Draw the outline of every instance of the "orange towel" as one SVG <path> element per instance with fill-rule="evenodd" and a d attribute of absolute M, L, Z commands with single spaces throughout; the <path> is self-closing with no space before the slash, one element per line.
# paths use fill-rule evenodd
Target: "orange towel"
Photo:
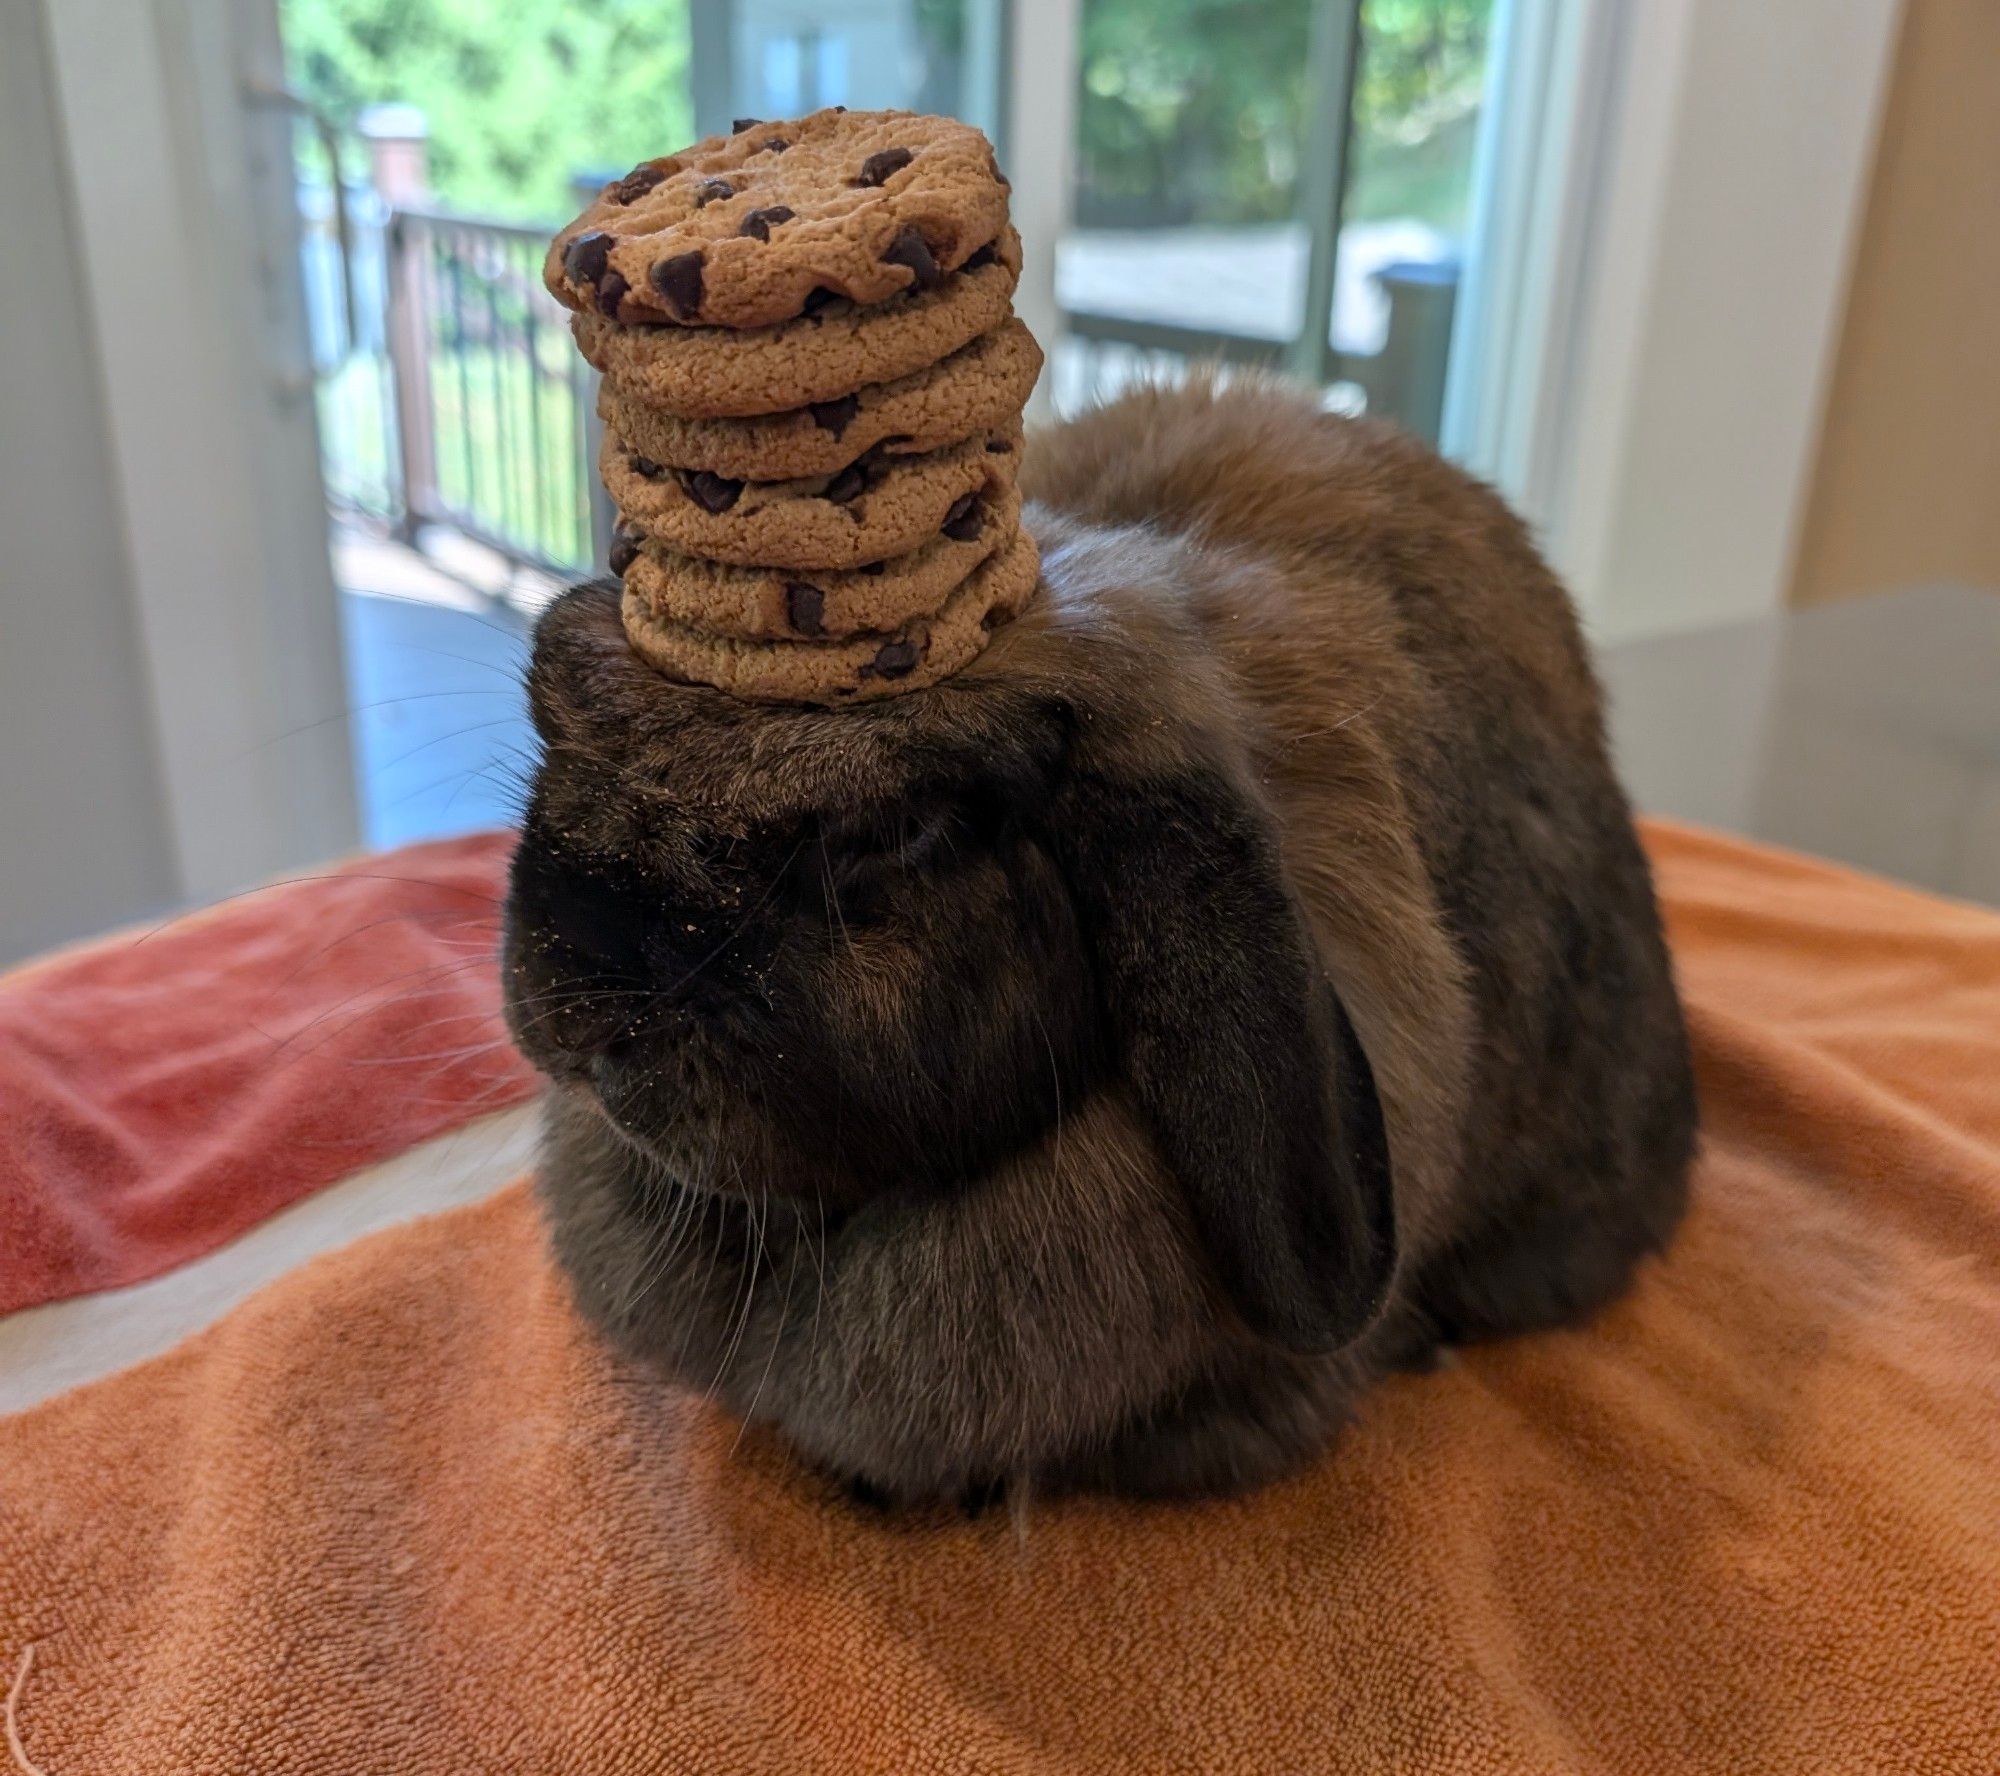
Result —
<path fill-rule="evenodd" d="M 1724 840 L 1653 829 L 1701 1065 L 1708 1140 L 1691 1217 L 1669 1257 L 1592 1327 L 1470 1351 L 1455 1367 L 1381 1388 L 1341 1446 L 1311 1472 L 1247 1500 L 1176 1508 L 1087 1501 L 1039 1507 L 1027 1520 L 883 1519 L 858 1511 L 712 1407 L 621 1378 L 572 1321 L 523 1192 L 369 1241 L 299 1272 L 167 1358 L 0 1425 L 0 1685 L 15 1675 L 18 1752 L 50 1776 L 89 1772 L 1196 1771 L 2000 1771 L 2000 918 Z"/>

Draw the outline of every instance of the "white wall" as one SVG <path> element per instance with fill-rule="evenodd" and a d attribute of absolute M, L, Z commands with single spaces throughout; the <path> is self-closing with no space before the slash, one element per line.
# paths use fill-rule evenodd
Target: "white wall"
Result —
<path fill-rule="evenodd" d="M 274 0 L 40 0 L 73 183 L 89 213 L 118 221 L 81 232 L 79 295 L 103 367 L 114 472 L 108 510 L 125 531 L 176 868 L 188 897 L 208 900 L 354 845 L 358 821 L 305 330 L 288 112 L 261 96 L 281 84 Z"/>
<path fill-rule="evenodd" d="M 178 895 L 153 754 L 151 718 L 121 527 L 110 515 L 111 467 L 100 378 L 84 313 L 61 137 L 48 97 L 51 82 L 39 11 L 30 0 L 0 3 L 0 227 L 10 245 L 0 256 L 0 962 L 76 934 L 155 911 Z"/>
<path fill-rule="evenodd" d="M 1763 615 L 1781 607 L 1799 527 L 1892 55 L 1898 0 L 1629 0 L 1619 7 L 1620 39 L 1579 296 L 1573 319 L 1553 510 L 1536 513 L 1595 630 L 1606 637 L 1655 632 Z"/>
<path fill-rule="evenodd" d="M 206 901 L 353 846 L 357 825 L 335 599 L 326 554 L 285 117 L 249 93 L 275 78 L 274 0 L 0 0 L 0 373 L 0 957 L 190 901 Z"/>

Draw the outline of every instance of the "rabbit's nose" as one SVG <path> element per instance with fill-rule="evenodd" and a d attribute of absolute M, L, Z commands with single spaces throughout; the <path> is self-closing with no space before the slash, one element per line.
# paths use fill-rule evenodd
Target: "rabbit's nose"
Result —
<path fill-rule="evenodd" d="M 533 883 L 517 886 L 517 910 L 525 929 L 552 965 L 564 972 L 633 988 L 646 984 L 651 934 L 661 915 L 635 887 L 584 869 L 537 870 Z"/>
<path fill-rule="evenodd" d="M 517 1032 L 531 1053 L 584 1059 L 606 1048 L 643 1014 L 653 985 L 651 933 L 661 916 L 640 884 L 603 870 L 584 867 L 530 836 L 525 837 L 515 860 L 510 908 L 511 952 L 518 964 L 510 989 Z"/>
<path fill-rule="evenodd" d="M 668 1014 L 717 1015 L 734 1004 L 735 961 L 744 925 L 740 906 L 700 907 L 613 866 L 593 866 L 564 856 L 529 836 L 516 859 L 511 912 L 522 975 L 514 984 L 514 1010 L 524 1045 L 573 1061 L 601 1055 L 625 1038 L 661 1029 Z"/>

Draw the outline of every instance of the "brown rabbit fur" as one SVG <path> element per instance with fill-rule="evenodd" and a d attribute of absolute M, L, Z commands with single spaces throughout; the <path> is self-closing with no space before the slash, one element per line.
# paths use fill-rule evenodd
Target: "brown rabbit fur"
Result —
<path fill-rule="evenodd" d="M 1138 394 L 1034 440 L 1025 469 L 1046 589 L 969 669 L 933 689 L 842 712 L 756 705 L 662 679 L 626 649 L 612 587 L 580 586 L 551 606 L 538 631 L 529 689 L 545 750 L 516 864 L 506 953 L 510 1012 L 521 1046 L 552 1078 L 540 1189 L 582 1310 L 646 1373 L 713 1392 L 864 1492 L 899 1501 L 1026 1486 L 1187 1493 L 1245 1488 L 1319 1452 L 1369 1382 L 1450 1342 L 1551 1326 L 1595 1309 L 1667 1238 L 1682 1207 L 1696 1117 L 1683 1031 L 1644 859 L 1605 753 L 1598 694 L 1568 601 L 1500 501 L 1416 443 L 1272 388 L 1195 386 Z"/>

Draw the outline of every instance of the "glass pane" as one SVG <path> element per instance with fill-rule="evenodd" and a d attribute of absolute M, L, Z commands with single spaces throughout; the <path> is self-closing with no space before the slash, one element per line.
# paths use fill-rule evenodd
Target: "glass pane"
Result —
<path fill-rule="evenodd" d="M 1340 374 L 1358 385 L 1365 404 L 1435 438 L 1455 292 L 1462 276 L 1494 0 L 1362 0 L 1330 333 Z"/>
<path fill-rule="evenodd" d="M 1331 403 L 1385 412 L 1434 437 L 1465 233 L 1493 0 L 1316 0 L 1277 0 L 1249 8 L 1222 0 L 1083 0 L 1074 227 L 1058 251 L 1057 294 L 1072 334 L 1055 352 L 1052 388 L 1059 409 L 1072 409 L 1133 379 L 1205 359 L 1290 366 L 1328 386 Z M 1335 206 L 1314 173 L 1313 154 L 1336 155 L 1346 141 L 1338 250 L 1329 239 Z M 1315 248 L 1333 255 L 1332 287 L 1308 316 Z M 1351 106 L 1341 110 L 1342 67 L 1351 68 Z M 1302 344 L 1325 329 L 1326 352 Z"/>
<path fill-rule="evenodd" d="M 1052 389 L 1058 408 L 1070 409 L 1147 371 L 1224 348 L 1236 357 L 1280 358 L 1301 329 L 1307 242 L 1297 214 L 1306 53 L 1312 0 L 1279 0 L 1249 8 L 1227 0 L 1083 0 L 1074 227 L 1059 249 L 1055 282 L 1073 337 L 1054 355 Z"/>
<path fill-rule="evenodd" d="M 1343 246 L 1358 228 L 1406 227 L 1419 247 L 1453 251 L 1465 234 L 1494 0 L 1363 0 L 1345 193 Z"/>
<path fill-rule="evenodd" d="M 997 52 L 1000 39 L 1001 0 L 693 0 L 696 111 L 704 129 L 723 129 L 733 116 L 785 117 L 839 103 L 855 109 L 901 108 L 962 116 L 993 133 L 997 112 Z"/>

